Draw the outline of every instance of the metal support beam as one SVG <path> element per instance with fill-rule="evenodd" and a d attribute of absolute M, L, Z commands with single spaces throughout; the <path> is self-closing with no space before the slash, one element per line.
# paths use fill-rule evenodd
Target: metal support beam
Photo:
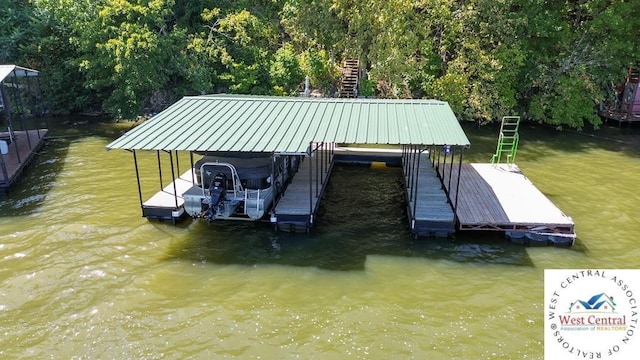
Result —
<path fill-rule="evenodd" d="M 5 155 L 4 154 L 0 154 L 0 163 L 4 181 L 6 181 L 7 185 L 9 185 L 10 181 L 8 173 L 4 159 Z"/>
<path fill-rule="evenodd" d="M 25 114 L 25 109 L 19 89 L 19 85 L 17 82 L 17 74 L 15 68 L 13 71 L 13 76 L 11 81 L 13 86 L 15 98 L 16 102 L 20 108 L 20 113 L 18 117 L 20 121 L 21 131 L 28 131 L 24 122 Z M 27 132 L 27 143 L 30 150 L 32 149 L 32 146 L 30 138 Z"/>
<path fill-rule="evenodd" d="M 164 190 L 163 189 L 162 169 L 161 163 L 160 152 L 159 150 L 158 150 L 156 151 L 157 155 L 157 160 L 159 176 L 160 186 L 160 191 Z"/>
<path fill-rule="evenodd" d="M 459 189 L 461 174 L 462 176 L 461 169 L 464 152 L 464 147 L 460 147 L 460 154 L 458 168 L 458 175 L 456 189 L 456 198 L 454 208 L 454 213 L 457 217 L 457 211 L 459 195 Z"/>
<path fill-rule="evenodd" d="M 142 209 L 143 203 L 141 186 L 139 170 L 138 165 L 136 152 L 135 150 L 131 150 L 133 154 L 135 168 L 137 184 L 138 189 L 139 199 L 141 209 Z"/>
<path fill-rule="evenodd" d="M 170 160 L 171 168 L 172 181 L 174 193 L 175 208 L 177 209 L 178 207 L 178 198 L 175 175 L 173 157 L 172 152 L 170 149 L 168 152 Z"/>
<path fill-rule="evenodd" d="M 181 174 L 179 160 L 179 154 L 177 150 L 175 150 L 176 162 L 176 172 L 178 175 L 179 176 Z"/>
<path fill-rule="evenodd" d="M 196 184 L 196 182 L 195 177 L 197 177 L 193 174 L 194 164 L 193 153 L 191 150 L 190 155 L 190 163 L 192 171 L 191 178 L 192 176 L 192 185 L 195 186 Z"/>
<path fill-rule="evenodd" d="M 447 199 L 450 199 L 450 193 L 452 177 L 454 162 L 455 151 L 455 147 L 451 147 L 451 164 L 449 174 L 448 186 L 446 187 L 447 191 Z"/>
<path fill-rule="evenodd" d="M 313 165 L 311 162 L 309 165 L 309 203 L 310 207 L 309 209 L 309 213 L 312 214 L 313 210 Z M 309 146 L 308 157 L 308 161 L 312 161 L 313 146 L 313 142 L 310 142 Z M 311 220 L 311 216 L 310 214 L 310 218 Z"/>
<path fill-rule="evenodd" d="M 413 192 L 413 208 L 412 210 L 413 214 L 412 218 L 414 221 L 416 217 L 417 207 L 417 198 L 418 188 L 417 190 L 419 175 L 420 161 L 421 155 L 420 157 L 421 152 L 416 148 L 417 152 L 415 176 L 415 180 L 414 185 L 415 189 Z M 414 225 L 413 227 L 415 230 L 415 224 L 416 223 L 411 223 Z"/>

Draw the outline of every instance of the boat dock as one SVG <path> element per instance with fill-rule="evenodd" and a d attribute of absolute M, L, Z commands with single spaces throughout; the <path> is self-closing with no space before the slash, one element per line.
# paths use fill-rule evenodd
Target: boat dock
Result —
<path fill-rule="evenodd" d="M 620 84 L 616 89 L 616 99 L 612 102 L 602 103 L 598 111 L 599 115 L 603 119 L 605 124 L 610 120 L 616 121 L 620 127 L 623 123 L 631 124 L 640 122 L 640 69 L 630 68 L 625 82 Z"/>
<path fill-rule="evenodd" d="M 10 136 L 9 132 L 0 133 L 0 140 L 4 141 L 6 145 L 6 154 L 0 155 L 0 190 L 7 190 L 18 180 L 24 169 L 31 161 L 43 145 L 48 129 L 35 129 L 37 130 L 13 131 Z"/>
<path fill-rule="evenodd" d="M 0 65 L 0 124 L 3 130 L 0 134 L 0 190 L 6 191 L 18 180 L 24 169 L 43 146 L 48 130 L 39 126 L 38 121 L 26 122 L 25 119 L 41 116 L 45 113 L 43 96 L 37 79 L 39 72 L 35 70 L 13 65 Z"/>
<path fill-rule="evenodd" d="M 198 198 L 197 194 L 185 194 L 193 183 L 193 173 L 173 170 L 178 164 L 178 152 L 188 152 L 194 167 L 194 155 L 240 153 L 247 157 L 272 156 L 272 175 L 264 179 L 269 184 L 281 174 L 287 174 L 280 183 L 276 181 L 271 188 L 276 190 L 271 209 L 265 209 L 264 217 L 242 219 L 269 221 L 279 229 L 287 231 L 310 230 L 335 162 L 368 163 L 378 161 L 402 167 L 409 227 L 416 236 L 448 236 L 459 231 L 501 231 L 513 240 L 527 243 L 546 244 L 560 239 L 565 244 L 572 244 L 575 237 L 573 221 L 558 209 L 520 172 L 515 163 L 518 116 L 504 119 L 496 154 L 505 156 L 508 165 L 499 164 L 500 156 L 494 156 L 493 164 L 464 164 L 463 156 L 470 143 L 449 105 L 444 102 L 429 100 L 276 98 L 272 97 L 213 95 L 186 97 L 109 144 L 106 149 L 123 149 L 133 152 L 143 217 L 175 220 L 187 213 L 184 208 L 184 196 Z M 144 203 L 135 154 L 142 151 L 157 152 L 161 190 Z M 162 180 L 161 152 L 168 154 L 171 165 L 172 183 L 165 186 Z M 377 150 L 374 145 L 392 146 L 396 149 Z M 353 144 L 354 148 L 343 148 L 339 144 Z M 505 126 L 516 124 L 515 131 Z"/>

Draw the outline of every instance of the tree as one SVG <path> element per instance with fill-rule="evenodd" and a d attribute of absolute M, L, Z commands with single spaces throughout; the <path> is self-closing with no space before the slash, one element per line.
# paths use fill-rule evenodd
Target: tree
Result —
<path fill-rule="evenodd" d="M 270 68 L 270 74 L 274 87 L 275 95 L 296 95 L 300 90 L 300 83 L 304 81 L 304 75 L 299 62 L 298 57 L 294 50 L 293 46 L 286 42 L 281 48 L 277 50 Z"/>
<path fill-rule="evenodd" d="M 205 23 L 206 31 L 198 32 L 190 35 L 190 40 L 187 50 L 187 55 L 194 55 L 190 67 L 194 74 L 198 74 L 202 80 L 191 79 L 201 87 L 201 91 L 205 92 L 215 90 L 229 90 L 234 93 L 255 94 L 267 94 L 271 92 L 271 83 L 269 77 L 269 68 L 273 54 L 277 48 L 277 34 L 271 22 L 262 20 L 246 10 L 230 10 L 224 14 L 220 8 L 203 9 L 202 18 Z"/>
<path fill-rule="evenodd" d="M 33 10 L 28 1 L 22 0 L 4 0 L 3 4 L 0 8 L 0 63 L 24 63 L 19 46 L 29 41 L 32 34 L 30 27 L 28 25 L 33 14 Z"/>
<path fill-rule="evenodd" d="M 594 0 L 582 0 L 542 5 L 538 0 L 518 0 L 518 4 L 524 18 L 528 19 L 526 27 L 521 30 L 523 46 L 526 52 L 524 99 L 529 118 L 561 127 L 565 125 L 580 129 L 587 122 L 597 127 L 601 122 L 595 111 L 597 103 L 602 100 L 611 81 L 621 81 L 625 68 L 638 59 L 638 46 L 635 41 L 640 33 L 636 19 L 640 13 L 640 4 L 633 2 Z"/>
<path fill-rule="evenodd" d="M 74 48 L 76 53 L 72 61 L 73 65 L 82 72 L 84 79 L 84 87 L 89 89 L 105 100 L 102 107 L 116 117 L 131 117 L 141 112 L 144 99 L 150 96 L 153 92 L 163 88 L 178 66 L 174 53 L 181 53 L 175 49 L 182 47 L 181 39 L 168 28 L 166 20 L 171 13 L 172 0 L 82 0 L 36 0 L 35 2 L 42 12 L 49 14 L 66 30 L 67 40 Z"/>
<path fill-rule="evenodd" d="M 595 112 L 596 106 L 624 76 L 628 66 L 639 63 L 640 2 L 617 0 L 574 0 L 568 1 L 518 0 L 200 0 L 175 2 L 171 0 L 5 0 L 9 5 L 0 9 L 0 55 L 44 70 L 43 83 L 59 107 L 73 111 L 98 104 L 115 116 L 132 116 L 138 114 L 148 102 L 163 93 L 167 104 L 176 96 L 195 93 L 226 92 L 253 94 L 295 94 L 308 74 L 314 87 L 325 87 L 325 93 L 332 93 L 338 78 L 336 63 L 345 58 L 358 58 L 368 73 L 367 85 L 376 88 L 378 96 L 398 98 L 434 98 L 448 101 L 460 119 L 490 122 L 506 115 L 519 114 L 530 120 L 580 129 L 586 124 L 598 125 L 600 121 Z"/>

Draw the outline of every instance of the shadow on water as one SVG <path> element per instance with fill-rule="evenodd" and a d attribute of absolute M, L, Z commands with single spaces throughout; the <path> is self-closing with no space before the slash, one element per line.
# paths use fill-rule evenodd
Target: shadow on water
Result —
<path fill-rule="evenodd" d="M 22 216 L 31 214 L 37 211 L 44 201 L 47 193 L 56 185 L 56 179 L 62 170 L 64 163 L 71 141 L 68 139 L 46 139 L 43 146 L 29 164 L 24 168 L 22 173 L 19 178 L 6 193 L 0 192 L 0 216 Z"/>
<path fill-rule="evenodd" d="M 519 266 L 534 266 L 525 248 L 505 240 L 502 233 L 488 233 L 460 236 L 454 239 L 440 238 L 414 238 L 407 226 L 401 170 L 397 168 L 337 165 L 334 169 L 322 205 L 322 210 L 310 234 L 292 234 L 275 231 L 270 225 L 261 223 L 220 222 L 209 225 L 204 221 L 194 221 L 189 224 L 185 240 L 175 244 L 168 250 L 167 258 L 218 264 L 237 264 L 241 265 L 272 264 L 315 267 L 332 270 L 364 270 L 367 256 L 378 255 L 419 258 L 491 265 L 500 264 Z"/>
<path fill-rule="evenodd" d="M 63 168 L 71 144 L 75 141 L 80 141 L 84 138 L 91 137 L 102 137 L 109 141 L 116 138 L 130 128 L 133 123 L 114 123 L 111 119 L 105 118 L 81 117 L 58 117 L 45 119 L 29 119 L 27 128 L 48 128 L 49 131 L 42 147 L 28 165 L 24 169 L 18 180 L 6 193 L 0 191 L 0 217 L 32 215 L 42 205 L 48 192 L 57 185 L 57 179 Z"/>

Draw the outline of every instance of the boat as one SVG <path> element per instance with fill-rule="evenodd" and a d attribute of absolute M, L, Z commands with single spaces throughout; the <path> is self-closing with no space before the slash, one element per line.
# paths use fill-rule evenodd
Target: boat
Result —
<path fill-rule="evenodd" d="M 240 220 L 257 221 L 267 218 L 270 211 L 285 190 L 287 185 L 297 170 L 301 156 L 258 153 L 203 153 L 201 158 L 194 165 L 196 184 L 189 189 L 183 194 L 185 211 L 193 218 L 204 218 L 212 221 L 224 219 L 229 220 Z"/>

